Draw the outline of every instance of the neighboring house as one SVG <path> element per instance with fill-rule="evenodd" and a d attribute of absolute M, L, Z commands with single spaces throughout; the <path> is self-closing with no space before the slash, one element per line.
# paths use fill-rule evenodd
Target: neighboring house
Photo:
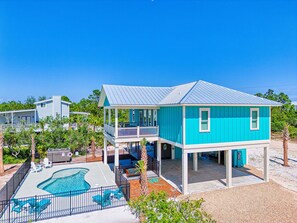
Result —
<path fill-rule="evenodd" d="M 17 128 L 21 126 L 29 126 L 36 125 L 39 121 L 39 120 L 43 119 L 47 117 L 54 117 L 58 116 L 69 118 L 69 114 L 81 114 L 81 112 L 70 112 L 70 103 L 62 100 L 60 96 L 54 96 L 51 98 L 46 100 L 35 102 L 36 108 L 34 109 L 21 110 L 7 111 L 0 112 L 0 127 L 4 128 L 11 127 L 15 127 Z M 86 112 L 82 114 L 87 114 Z"/>
<path fill-rule="evenodd" d="M 264 148 L 264 178 L 267 182 L 269 178 L 268 164 L 270 137 L 270 110 L 272 106 L 280 106 L 280 103 L 261 98 L 200 80 L 199 81 L 172 87 L 146 87 L 111 85 L 103 85 L 99 101 L 99 107 L 104 107 L 104 155 L 106 156 L 107 141 L 115 146 L 114 165 L 119 166 L 119 144 L 124 143 L 130 144 L 141 141 L 144 137 L 150 142 L 154 142 L 156 146 L 156 158 L 160 162 L 159 171 L 161 175 L 162 159 L 169 158 L 182 160 L 182 190 L 184 194 L 188 193 L 188 158 L 190 153 L 193 160 L 193 167 L 197 170 L 198 162 L 197 153 L 206 152 L 215 152 L 225 157 L 227 187 L 232 186 L 232 149 Z M 118 109 L 130 109 L 130 123 L 118 123 Z M 103 157 L 106 164 L 107 157 Z M 169 153 L 164 152 L 169 149 Z"/>

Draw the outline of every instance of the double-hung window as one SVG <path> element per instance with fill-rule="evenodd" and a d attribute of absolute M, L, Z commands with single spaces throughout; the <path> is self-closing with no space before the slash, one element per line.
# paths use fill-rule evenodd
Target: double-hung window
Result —
<path fill-rule="evenodd" d="M 253 130 L 259 130 L 259 108 L 251 108 L 250 111 L 250 129 Z"/>
<path fill-rule="evenodd" d="M 200 108 L 200 113 L 199 118 L 200 116 L 199 131 L 202 132 L 210 132 L 210 108 Z"/>

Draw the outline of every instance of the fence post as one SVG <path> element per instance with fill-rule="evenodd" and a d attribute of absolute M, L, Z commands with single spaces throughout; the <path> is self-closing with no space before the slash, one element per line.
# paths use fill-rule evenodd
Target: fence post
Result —
<path fill-rule="evenodd" d="M 6 189 L 6 200 L 8 200 L 8 183 L 7 181 L 5 185 Z"/>
<path fill-rule="evenodd" d="M 34 211 L 35 215 L 35 221 L 37 221 L 37 211 Z M 37 200 L 37 195 L 35 195 L 35 206 L 38 201 Z"/>
<path fill-rule="evenodd" d="M 8 222 L 10 223 L 11 222 L 10 219 L 10 211 L 11 213 L 10 208 L 10 200 L 5 201 L 8 202 L 8 214 L 9 212 L 8 217 Z M 4 213 L 3 212 L 3 214 L 4 214 Z"/>
<path fill-rule="evenodd" d="M 72 215 L 72 202 L 71 195 L 72 195 L 70 190 L 69 194 L 70 192 L 70 215 Z"/>
<path fill-rule="evenodd" d="M 101 202 L 101 211 L 103 209 L 102 204 L 103 206 L 103 187 L 101 185 L 101 199 L 102 197 Z"/>

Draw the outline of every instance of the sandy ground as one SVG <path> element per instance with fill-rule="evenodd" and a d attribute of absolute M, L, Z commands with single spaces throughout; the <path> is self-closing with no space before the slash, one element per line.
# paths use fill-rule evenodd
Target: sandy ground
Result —
<path fill-rule="evenodd" d="M 292 223 L 297 221 L 297 193 L 286 189 L 272 181 L 270 182 L 253 185 L 237 187 L 192 195 L 191 194 L 191 199 L 197 199 L 203 197 L 205 201 L 203 205 L 204 210 L 211 215 L 217 222 L 236 223 L 252 222 L 255 223 Z"/>
<path fill-rule="evenodd" d="M 1 189 L 12 176 L 18 169 L 21 165 L 22 164 L 8 164 L 4 165 L 4 167 L 5 171 L 3 175 L 0 175 L 0 191 Z"/>
<path fill-rule="evenodd" d="M 272 140 L 270 148 L 270 165 L 269 163 L 270 171 L 270 178 L 284 187 L 297 192 L 297 143 L 293 142 L 289 142 L 289 163 L 290 167 L 283 167 L 283 156 L 282 141 L 278 140 Z M 253 166 L 262 171 L 264 166 L 263 159 L 263 149 L 251 149 L 248 151 L 249 155 L 249 165 Z"/>

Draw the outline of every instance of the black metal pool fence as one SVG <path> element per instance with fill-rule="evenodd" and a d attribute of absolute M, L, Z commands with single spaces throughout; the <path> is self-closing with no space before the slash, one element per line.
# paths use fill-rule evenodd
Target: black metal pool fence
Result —
<path fill-rule="evenodd" d="M 19 187 L 27 174 L 29 171 L 31 167 L 31 160 L 32 159 L 28 158 L 13 175 L 0 191 L 0 201 L 5 200 L 9 200 L 13 195 Z M 0 205 L 0 214 L 4 206 L 2 205 Z"/>
<path fill-rule="evenodd" d="M 5 207 L 1 212 L 0 219 L 0 223 L 10 223 L 12 222 L 17 223 L 35 221 L 59 217 L 88 212 L 106 209 L 126 205 L 128 200 L 130 199 L 130 183 L 123 183 L 118 186 L 109 186 L 94 188 L 84 191 L 73 191 L 56 194 L 52 194 L 29 197 L 5 200 L 0 202 L 0 206 Z"/>

